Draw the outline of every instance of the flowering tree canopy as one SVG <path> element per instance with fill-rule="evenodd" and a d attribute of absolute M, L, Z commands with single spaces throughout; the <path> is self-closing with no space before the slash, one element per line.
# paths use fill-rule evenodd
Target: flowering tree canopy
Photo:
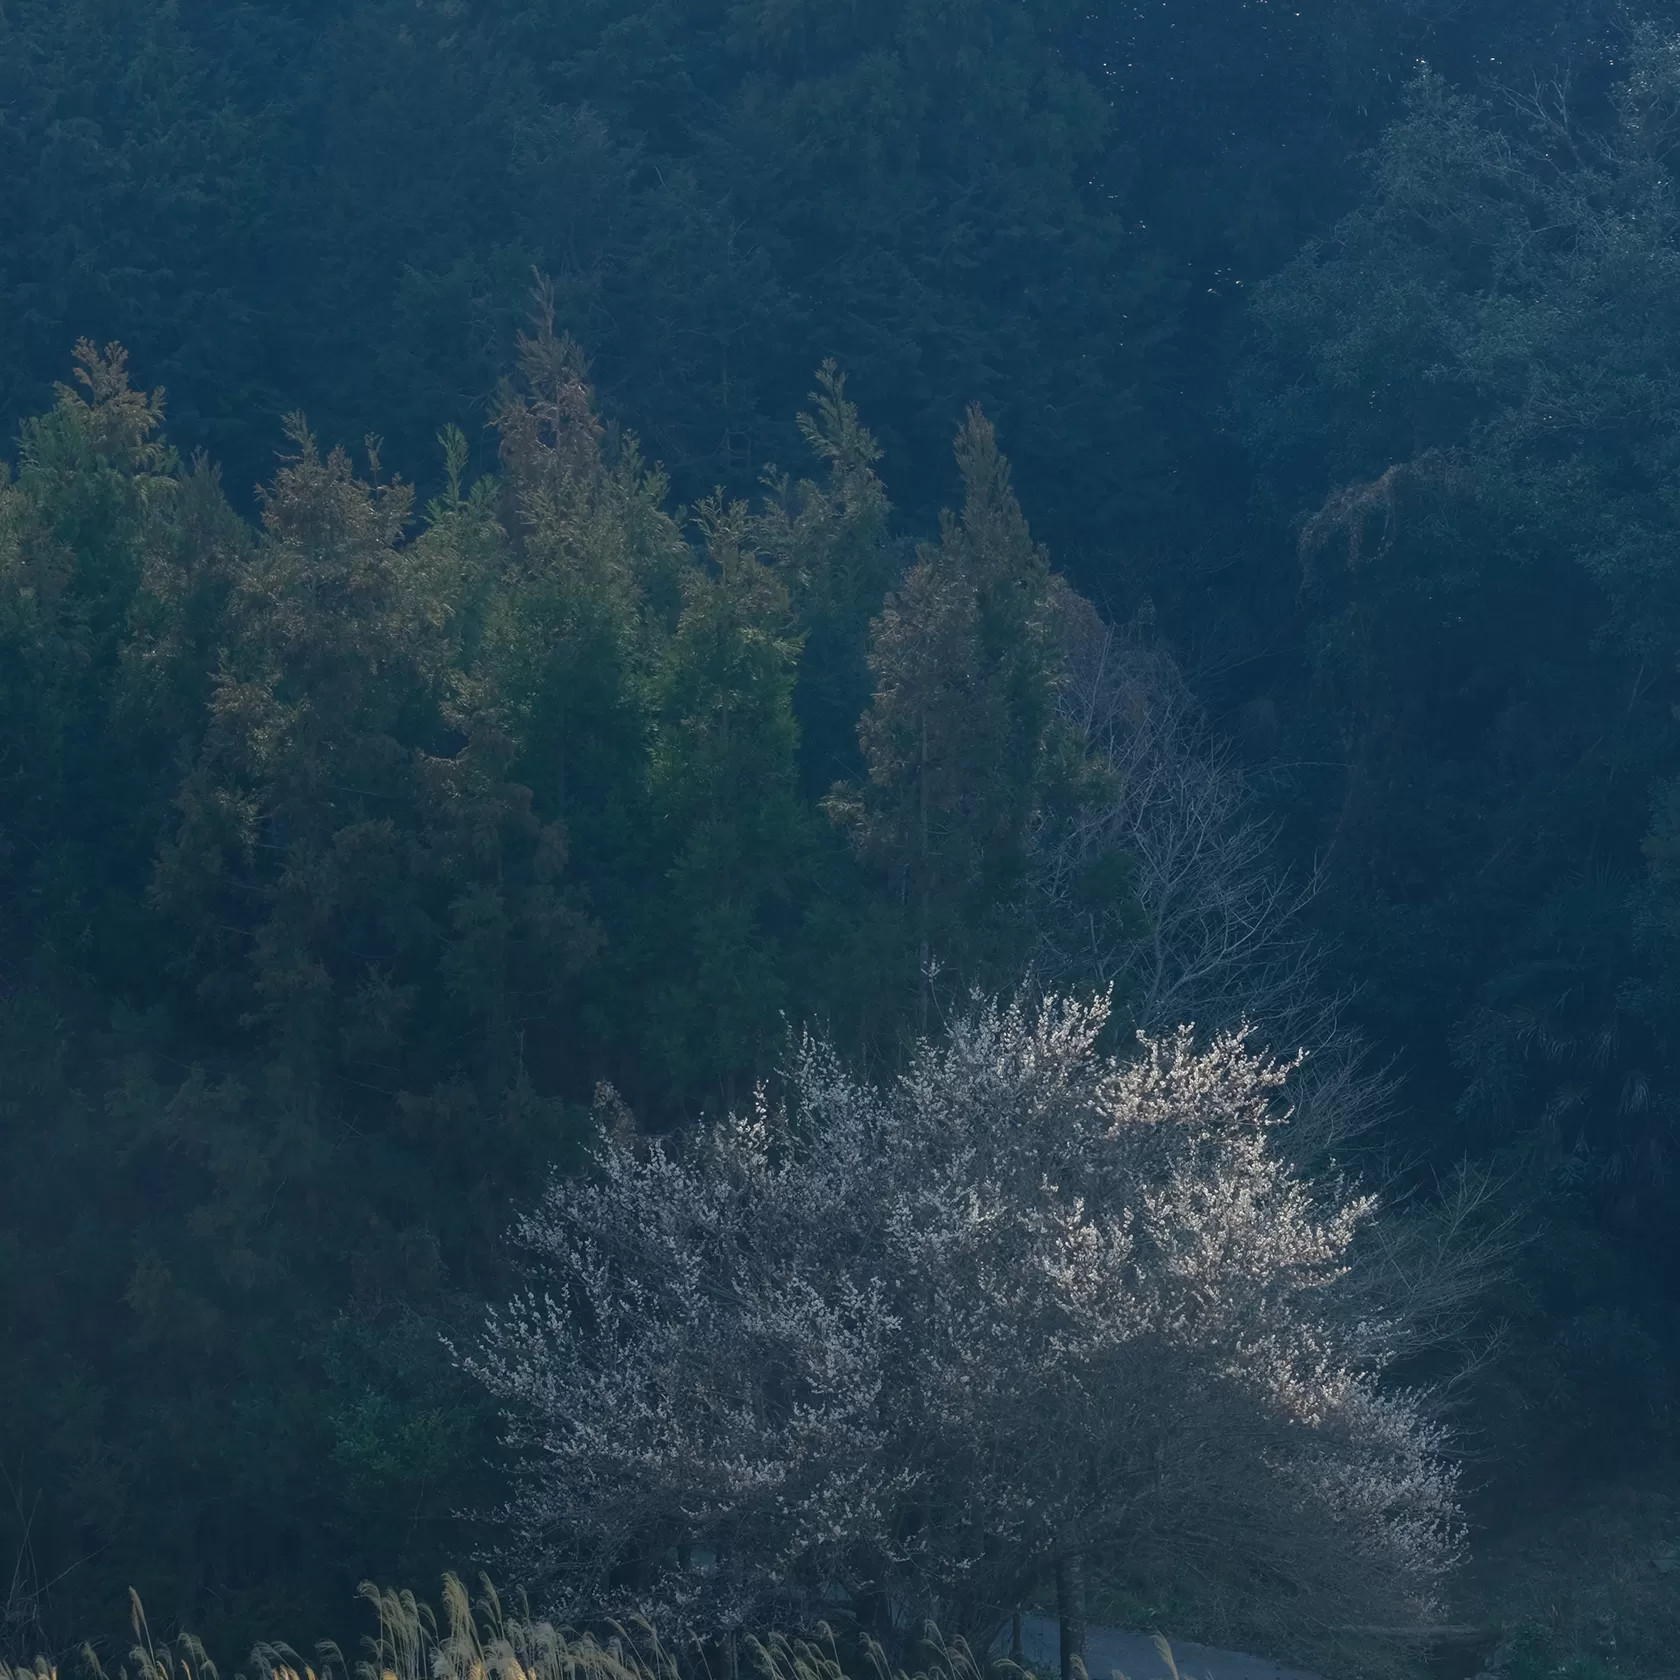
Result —
<path fill-rule="evenodd" d="M 1100 1047 L 1107 1005 L 1059 998 L 977 1007 L 882 1089 L 857 1080 L 817 1038 L 796 1047 L 781 1101 L 762 1091 L 752 1114 L 718 1123 L 683 1153 L 637 1137 L 612 1096 L 591 1179 L 558 1178 L 518 1228 L 532 1283 L 461 1360 L 499 1396 L 524 1469 L 502 1515 L 514 1567 L 564 1613 L 635 1611 L 696 1633 L 768 1618 L 797 1621 L 837 1602 L 878 1623 L 896 1610 L 984 1636 L 1027 1585 L 1069 1555 L 1098 1550 L 1135 1559 L 1177 1551 L 1239 1564 L 1251 1581 L 1329 1612 L 1406 1615 L 1427 1597 L 1458 1545 L 1455 1475 L 1420 1395 L 1384 1389 L 1381 1377 L 1408 1333 L 1403 1312 L 1375 1313 L 1362 1259 L 1376 1207 L 1342 1182 L 1308 1181 L 1278 1145 L 1291 1070 L 1226 1034 L 1202 1048 L 1187 1028 L 1116 1059 Z"/>

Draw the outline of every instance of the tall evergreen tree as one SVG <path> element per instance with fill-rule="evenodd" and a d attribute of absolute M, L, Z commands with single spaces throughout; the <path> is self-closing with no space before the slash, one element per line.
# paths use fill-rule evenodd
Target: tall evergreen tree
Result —
<path fill-rule="evenodd" d="M 861 853 L 886 871 L 913 927 L 922 975 L 921 1016 L 927 1016 L 929 976 L 935 961 L 956 961 L 967 970 L 996 953 L 987 946 L 1021 868 L 1026 827 L 1050 762 L 1057 652 L 1048 553 L 1031 539 L 991 425 L 972 408 L 955 443 L 965 491 L 962 513 L 942 515 L 940 542 L 926 545 L 872 627 L 869 658 L 876 693 L 859 726 L 868 780 L 835 789 L 829 809 L 850 830 Z"/>

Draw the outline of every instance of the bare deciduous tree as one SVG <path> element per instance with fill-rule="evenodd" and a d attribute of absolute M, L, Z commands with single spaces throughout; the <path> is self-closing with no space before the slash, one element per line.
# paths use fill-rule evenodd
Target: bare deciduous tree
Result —
<path fill-rule="evenodd" d="M 1155 1034 L 1193 1020 L 1212 1030 L 1256 1022 L 1280 1042 L 1307 1042 L 1323 1011 L 1314 952 L 1299 920 L 1317 882 L 1292 880 L 1276 863 L 1273 828 L 1256 816 L 1248 787 L 1230 752 L 1214 738 L 1171 656 L 1147 639 L 1107 624 L 1085 599 L 1064 588 L 1058 606 L 1066 660 L 1058 699 L 1063 722 L 1083 748 L 1086 764 L 1084 797 L 1036 814 L 1026 907 L 1037 936 L 1036 962 L 1046 984 L 1110 986 L 1134 1027 Z"/>
<path fill-rule="evenodd" d="M 1291 878 L 1276 858 L 1275 827 L 1260 816 L 1241 764 L 1212 730 L 1171 655 L 1144 630 L 1108 625 L 1085 599 L 1063 587 L 1057 597 L 1064 658 L 1059 695 L 1060 719 L 1085 756 L 1084 797 L 1038 811 L 1021 911 L 1034 932 L 1036 974 L 1050 987 L 1110 986 L 1125 1024 L 1154 1035 L 1193 1021 L 1205 1036 L 1243 1026 L 1252 1042 L 1290 1056 L 1308 1050 L 1291 1082 L 1292 1116 L 1285 1147 L 1300 1170 L 1329 1171 L 1340 1152 L 1354 1147 L 1390 1212 L 1365 1230 L 1358 1279 L 1374 1303 L 1404 1301 L 1405 1353 L 1460 1378 L 1488 1351 L 1489 1331 L 1476 1322 L 1490 1282 L 1510 1257 L 1515 1221 L 1492 1175 L 1465 1168 L 1444 1183 L 1420 1182 L 1410 1163 L 1383 1157 L 1375 1146 L 1391 1130 L 1393 1083 L 1345 1023 L 1306 915 L 1321 885 L 1317 877 Z"/>

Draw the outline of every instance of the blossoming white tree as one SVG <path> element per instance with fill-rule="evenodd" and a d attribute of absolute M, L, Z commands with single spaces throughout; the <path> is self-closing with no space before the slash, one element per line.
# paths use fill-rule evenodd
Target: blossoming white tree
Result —
<path fill-rule="evenodd" d="M 532 1271 L 530 1293 L 490 1318 L 482 1344 L 463 1361 L 500 1396 L 525 1469 L 503 1514 L 515 1568 L 563 1613 L 636 1612 L 696 1633 L 751 1621 L 802 1621 L 842 1600 L 875 1624 L 894 1611 L 985 1636 L 1028 1582 L 1095 1549 L 1136 1558 L 1171 1549 L 1240 1566 L 1326 1615 L 1403 1616 L 1415 1610 L 1453 1559 L 1458 1530 L 1453 1471 L 1418 1396 L 1383 1389 L 1383 1371 L 1407 1332 L 1402 1313 L 1373 1313 L 1362 1239 L 1377 1210 L 1342 1184 L 1307 1182 L 1280 1147 L 1289 1072 L 1228 1035 L 1199 1050 L 1188 1031 L 1141 1044 L 1130 1060 L 1101 1052 L 1105 1005 L 1058 1000 L 976 1009 L 883 1090 L 853 1079 L 823 1043 L 806 1039 L 788 1071 L 786 1097 L 714 1128 L 680 1157 L 619 1123 L 605 1130 L 592 1179 L 557 1179 L 518 1231 Z"/>

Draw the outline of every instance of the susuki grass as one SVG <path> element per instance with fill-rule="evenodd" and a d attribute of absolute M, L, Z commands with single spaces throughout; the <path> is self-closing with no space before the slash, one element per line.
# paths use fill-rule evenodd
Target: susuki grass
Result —
<path fill-rule="evenodd" d="M 820 1623 L 807 1638 L 774 1633 L 675 1649 L 646 1622 L 603 1623 L 600 1629 L 579 1632 L 531 1615 L 525 1604 L 513 1613 L 487 1579 L 475 1601 L 457 1575 L 443 1577 L 442 1615 L 407 1589 L 385 1589 L 366 1581 L 359 1590 L 377 1617 L 377 1632 L 365 1639 L 362 1659 L 352 1662 L 334 1641 L 319 1642 L 309 1659 L 284 1642 L 259 1642 L 233 1680 L 698 1680 L 735 1680 L 744 1668 L 761 1680 L 1011 1680 L 1024 1672 L 1008 1661 L 985 1662 L 960 1638 L 947 1641 L 930 1624 L 924 1636 L 925 1666 L 913 1673 L 893 1666 L 883 1646 L 867 1636 L 846 1655 L 829 1626 Z M 82 1648 L 81 1663 L 90 1680 L 222 1680 L 222 1672 L 197 1637 L 185 1632 L 168 1639 L 154 1638 L 138 1595 L 130 1592 L 133 1645 L 113 1676 L 90 1645 Z M 59 1666 L 43 1656 L 29 1663 L 0 1663 L 0 1680 L 59 1680 Z"/>

